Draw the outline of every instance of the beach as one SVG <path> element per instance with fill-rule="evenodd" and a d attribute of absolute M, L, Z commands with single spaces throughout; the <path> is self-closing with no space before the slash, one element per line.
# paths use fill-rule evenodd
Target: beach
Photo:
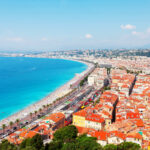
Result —
<path fill-rule="evenodd" d="M 72 85 L 79 82 L 91 69 L 93 66 L 94 65 L 86 62 L 78 61 L 81 62 L 87 65 L 88 66 L 86 70 L 81 73 L 76 75 L 75 77 L 65 84 L 57 89 L 53 92 L 48 95 L 39 101 L 38 101 L 35 103 L 31 105 L 30 105 L 22 110 L 4 119 L 0 121 L 0 128 L 3 124 L 8 125 L 9 125 L 10 121 L 15 122 L 17 118 L 18 119 L 20 120 L 22 119 L 26 117 L 26 116 L 32 112 L 33 114 L 36 110 L 37 111 L 41 108 L 42 108 L 43 105 L 51 104 L 58 98 L 62 97 L 68 93 L 72 91 L 72 88 L 71 90 L 70 85 Z M 78 60 L 74 60 L 72 61 L 76 61 Z"/>

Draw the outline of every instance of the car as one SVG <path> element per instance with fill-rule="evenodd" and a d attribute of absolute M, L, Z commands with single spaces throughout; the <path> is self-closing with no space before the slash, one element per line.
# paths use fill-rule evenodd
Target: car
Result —
<path fill-rule="evenodd" d="M 41 115 L 38 115 L 38 118 L 41 118 Z"/>
<path fill-rule="evenodd" d="M 14 132 L 16 129 L 17 131 L 17 127 L 13 127 Z"/>
<path fill-rule="evenodd" d="M 81 105 L 81 109 L 85 108 L 84 104 L 82 107 Z"/>
<path fill-rule="evenodd" d="M 90 102 L 85 102 L 85 105 L 88 105 L 89 103 Z"/>
<path fill-rule="evenodd" d="M 26 126 L 29 122 L 27 121 L 25 122 Z"/>

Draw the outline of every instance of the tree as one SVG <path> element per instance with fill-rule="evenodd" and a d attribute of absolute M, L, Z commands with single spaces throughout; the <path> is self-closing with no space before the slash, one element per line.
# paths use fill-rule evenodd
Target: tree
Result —
<path fill-rule="evenodd" d="M 50 143 L 45 145 L 45 150 L 60 150 L 62 147 L 62 142 L 58 141 L 54 141 L 50 142 Z"/>
<path fill-rule="evenodd" d="M 31 147 L 37 150 L 41 150 L 43 147 L 43 140 L 41 136 L 42 135 L 36 134 L 34 137 L 26 139 L 20 144 L 20 149 L 23 150 L 25 149 L 26 150 L 26 148 L 30 149 L 28 148 Z"/>
<path fill-rule="evenodd" d="M 1 144 L 0 142 L 0 150 L 17 150 L 17 147 L 13 144 L 12 144 L 6 140 L 3 140 Z"/>
<path fill-rule="evenodd" d="M 84 82 L 84 81 L 83 79 L 80 83 L 80 86 L 83 86 Z"/>
<path fill-rule="evenodd" d="M 61 150 L 76 150 L 76 143 L 72 142 L 70 143 L 65 143 L 62 148 Z"/>
<path fill-rule="evenodd" d="M 3 130 L 3 134 L 4 133 L 6 126 L 5 124 L 2 125 Z"/>
<path fill-rule="evenodd" d="M 42 111 L 41 107 L 39 110 L 40 114 Z"/>
<path fill-rule="evenodd" d="M 19 124 L 20 120 L 18 119 L 16 119 L 17 126 Z"/>
<path fill-rule="evenodd" d="M 105 88 L 104 86 L 104 91 L 109 90 L 111 90 L 110 86 L 106 86 Z"/>
<path fill-rule="evenodd" d="M 43 109 L 45 110 L 46 106 L 47 105 L 43 105 Z"/>
<path fill-rule="evenodd" d="M 117 150 L 117 146 L 113 144 L 107 144 L 109 145 L 105 145 L 103 149 L 106 150 Z"/>
<path fill-rule="evenodd" d="M 67 142 L 74 141 L 77 136 L 78 130 L 77 132 L 77 128 L 73 125 L 68 125 L 70 126 L 67 126 L 63 128 L 58 129 L 54 134 L 54 141 L 58 141 Z"/>
<path fill-rule="evenodd" d="M 30 112 L 30 116 L 32 120 L 32 112 Z"/>
<path fill-rule="evenodd" d="M 41 135 L 37 134 L 31 139 L 31 145 L 37 149 L 38 150 L 40 150 L 43 146 L 43 140 Z"/>
<path fill-rule="evenodd" d="M 13 122 L 11 120 L 9 124 L 10 126 L 11 129 L 13 125 Z"/>
<path fill-rule="evenodd" d="M 37 150 L 37 149 L 31 146 L 28 146 L 22 149 L 19 150 Z"/>
<path fill-rule="evenodd" d="M 37 112 L 38 111 L 34 111 L 35 117 L 37 113 Z"/>
<path fill-rule="evenodd" d="M 47 111 L 48 113 L 48 109 L 50 105 L 48 104 L 46 105 Z"/>
<path fill-rule="evenodd" d="M 111 70 L 111 68 L 107 68 L 107 75 L 109 75 Z"/>
<path fill-rule="evenodd" d="M 117 146 L 117 150 L 140 150 L 140 145 L 135 143 L 129 142 L 124 142 L 122 143 Z"/>
<path fill-rule="evenodd" d="M 82 150 L 80 149 L 85 150 L 102 150 L 103 149 L 101 145 L 97 143 L 97 138 L 93 137 L 88 137 L 87 135 L 83 134 L 84 135 L 79 136 L 76 141 L 77 142 L 76 145 L 76 150 Z"/>
<path fill-rule="evenodd" d="M 84 79 L 80 81 L 80 86 L 83 86 L 84 84 L 87 80 L 89 75 L 87 75 Z"/>
<path fill-rule="evenodd" d="M 22 150 L 23 149 L 29 146 L 31 146 L 31 138 L 28 138 L 24 140 L 23 139 L 22 143 L 21 143 L 19 148 Z"/>
<path fill-rule="evenodd" d="M 94 63 L 94 64 L 96 68 L 100 66 L 99 65 L 98 63 Z"/>

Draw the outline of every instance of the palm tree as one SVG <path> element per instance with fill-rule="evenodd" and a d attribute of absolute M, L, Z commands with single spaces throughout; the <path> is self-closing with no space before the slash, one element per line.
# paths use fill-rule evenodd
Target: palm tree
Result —
<path fill-rule="evenodd" d="M 20 121 L 19 119 L 16 119 L 17 127 Z"/>
<path fill-rule="evenodd" d="M 48 109 L 49 105 L 49 104 L 47 104 L 46 106 Z"/>
<path fill-rule="evenodd" d="M 36 109 L 34 112 L 35 116 L 37 113 Z"/>
<path fill-rule="evenodd" d="M 3 134 L 4 133 L 6 126 L 5 124 L 2 125 L 3 130 Z"/>
<path fill-rule="evenodd" d="M 50 105 L 48 104 L 46 105 L 47 111 L 48 113 L 48 109 Z"/>
<path fill-rule="evenodd" d="M 49 104 L 49 109 L 51 109 L 52 105 L 53 104 Z"/>
<path fill-rule="evenodd" d="M 34 114 L 35 116 L 33 117 L 37 117 L 37 111 L 35 109 Z"/>
<path fill-rule="evenodd" d="M 39 111 L 41 114 L 42 109 L 40 107 Z"/>
<path fill-rule="evenodd" d="M 46 106 L 47 105 L 43 105 L 43 110 L 45 110 Z"/>
<path fill-rule="evenodd" d="M 30 112 L 30 116 L 32 120 L 32 112 Z"/>
<path fill-rule="evenodd" d="M 9 124 L 10 126 L 11 129 L 13 125 L 13 122 L 11 120 Z"/>

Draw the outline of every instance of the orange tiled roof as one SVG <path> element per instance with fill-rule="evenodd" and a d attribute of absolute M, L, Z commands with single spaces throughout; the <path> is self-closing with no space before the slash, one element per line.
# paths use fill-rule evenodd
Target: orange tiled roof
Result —
<path fill-rule="evenodd" d="M 138 113 L 137 113 L 130 112 L 126 114 L 127 119 L 136 119 L 140 118 L 140 114 Z"/>
<path fill-rule="evenodd" d="M 142 139 L 142 136 L 138 133 L 129 133 L 128 132 L 127 137 L 130 138 Z"/>
<path fill-rule="evenodd" d="M 78 133 L 83 134 L 87 134 L 89 132 L 97 131 L 91 128 L 88 128 L 76 126 L 76 127 L 78 131 Z"/>
<path fill-rule="evenodd" d="M 108 135 L 110 134 L 105 131 L 101 131 L 103 130 L 99 131 L 88 132 L 88 134 L 92 136 L 93 137 L 95 137 L 99 140 L 106 141 L 108 136 L 110 136 Z"/>
<path fill-rule="evenodd" d="M 145 109 L 147 107 L 143 104 L 139 104 L 137 107 L 137 108 L 141 108 Z"/>
<path fill-rule="evenodd" d="M 125 140 L 126 138 L 125 134 L 121 132 L 117 131 L 113 131 L 112 130 L 111 135 L 113 135 L 122 139 Z"/>
<path fill-rule="evenodd" d="M 25 138 L 31 138 L 37 134 L 37 133 L 33 131 L 29 131 L 26 136 Z"/>
<path fill-rule="evenodd" d="M 63 113 L 59 112 L 57 113 L 51 114 L 42 120 L 51 120 L 55 122 L 59 122 L 61 119 L 65 118 L 65 115 Z"/>
<path fill-rule="evenodd" d="M 101 115 L 92 113 L 93 114 L 89 114 L 84 118 L 87 120 L 95 122 L 103 123 L 104 122 L 104 118 L 101 117 Z"/>
<path fill-rule="evenodd" d="M 137 120 L 136 121 L 136 125 L 139 127 L 144 127 L 144 123 L 143 120 L 139 119 Z"/>
<path fill-rule="evenodd" d="M 81 110 L 77 112 L 76 112 L 72 115 L 75 115 L 85 117 L 86 113 L 86 110 L 84 109 L 82 110 Z"/>
<path fill-rule="evenodd" d="M 37 134 L 38 133 L 34 131 L 30 131 L 26 130 L 27 131 L 22 132 L 19 136 L 23 138 L 31 138 Z"/>

